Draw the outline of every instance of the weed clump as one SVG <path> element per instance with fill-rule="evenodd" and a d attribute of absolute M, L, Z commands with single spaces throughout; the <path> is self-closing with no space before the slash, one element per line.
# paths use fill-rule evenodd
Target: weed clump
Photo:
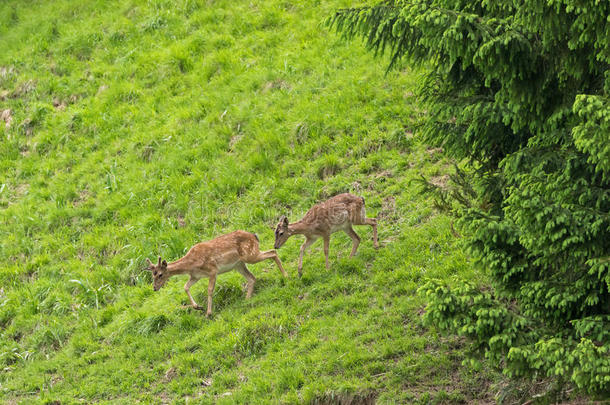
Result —
<path fill-rule="evenodd" d="M 162 314 L 153 315 L 137 318 L 133 323 L 133 327 L 139 335 L 150 335 L 159 333 L 162 330 L 170 323 L 170 319 L 166 315 Z"/>

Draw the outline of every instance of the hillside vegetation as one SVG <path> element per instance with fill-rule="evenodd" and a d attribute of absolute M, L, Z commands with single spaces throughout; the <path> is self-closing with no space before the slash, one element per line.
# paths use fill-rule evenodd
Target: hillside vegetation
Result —
<path fill-rule="evenodd" d="M 428 296 L 425 318 L 433 327 L 467 338 L 490 363 L 501 367 L 504 375 L 532 381 L 542 378 L 548 380 L 547 401 L 565 401 L 570 392 L 601 399 L 610 399 L 610 44 L 609 27 L 610 2 L 517 0 L 509 2 L 491 2 L 483 0 L 387 0 L 370 7 L 343 9 L 334 14 L 333 25 L 348 38 L 363 36 L 369 48 L 382 55 L 385 48 L 391 55 L 391 62 L 426 67 L 416 95 L 426 103 L 427 114 L 418 130 L 418 136 L 460 162 L 461 166 L 437 194 L 442 207 L 453 212 L 471 257 L 488 275 L 488 286 L 473 286 L 468 282 L 429 282 L 419 290 Z"/>
<path fill-rule="evenodd" d="M 341 403 L 375 401 L 381 403 L 490 401 L 498 391 L 491 372 L 462 366 L 464 348 L 458 338 L 443 338 L 423 325 L 420 316 L 426 302 L 416 291 L 428 277 L 451 281 L 454 274 L 477 282 L 482 276 L 473 271 L 452 232 L 450 219 L 437 213 L 414 181 L 425 175 L 442 185 L 449 162 L 412 135 L 423 113 L 412 94 L 421 76 L 408 68 L 385 75 L 385 66 L 357 44 L 348 44 L 323 27 L 323 20 L 337 8 L 352 6 L 351 2 L 227 1 L 4 1 L 0 4 L 0 194 L 0 401 L 7 403 Z M 290 278 L 283 280 L 272 261 L 249 266 L 258 279 L 252 299 L 245 301 L 244 280 L 238 273 L 225 273 L 217 279 L 213 317 L 180 306 L 188 303 L 181 278 L 172 278 L 164 289 L 154 293 L 149 272 L 144 271 L 146 257 L 176 260 L 195 243 L 239 228 L 258 233 L 263 250 L 273 248 L 273 227 L 282 213 L 294 222 L 314 203 L 346 190 L 365 196 L 369 216 L 378 218 L 381 249 L 373 249 L 370 227 L 356 227 L 363 240 L 356 257 L 349 259 L 351 240 L 344 233 L 331 237 L 331 269 L 326 271 L 320 241 L 305 255 L 303 279 L 295 277 L 300 240 L 291 238 L 279 252 Z M 206 280 L 190 289 L 198 303 L 206 302 Z"/>

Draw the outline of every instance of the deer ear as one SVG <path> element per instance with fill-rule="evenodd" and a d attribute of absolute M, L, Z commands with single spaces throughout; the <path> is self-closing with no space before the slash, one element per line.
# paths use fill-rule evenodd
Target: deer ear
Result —
<path fill-rule="evenodd" d="M 286 216 L 285 215 L 282 215 L 281 219 L 280 217 L 280 223 L 282 223 L 282 224 L 287 226 L 288 224 L 288 220 Z"/>
<path fill-rule="evenodd" d="M 165 268 L 167 267 L 167 263 L 166 260 L 163 260 L 161 263 L 162 267 Z"/>
<path fill-rule="evenodd" d="M 151 271 L 152 271 L 152 267 L 154 267 L 153 263 L 147 258 L 146 259 L 146 263 L 147 261 L 148 268 L 147 268 L 144 270 Z"/>
<path fill-rule="evenodd" d="M 158 260 L 157 266 L 160 266 L 162 261 L 161 255 L 160 257 L 159 255 Z"/>

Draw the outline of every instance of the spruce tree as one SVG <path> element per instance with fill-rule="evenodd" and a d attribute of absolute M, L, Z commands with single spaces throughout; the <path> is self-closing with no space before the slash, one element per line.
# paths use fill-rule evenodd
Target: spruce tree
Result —
<path fill-rule="evenodd" d="M 361 35 L 372 51 L 390 54 L 390 67 L 421 66 L 427 74 L 418 94 L 429 112 L 418 133 L 431 145 L 439 146 L 463 166 L 452 191 L 442 196 L 459 218 L 471 254 L 489 276 L 491 289 L 458 282 L 452 286 L 432 280 L 419 290 L 429 298 L 425 320 L 436 327 L 470 338 L 488 359 L 512 377 L 552 377 L 560 387 L 573 384 L 583 392 L 599 396 L 610 394 L 610 1 L 593 0 L 429 0 L 389 1 L 368 7 L 338 10 L 328 22 L 349 39 Z"/>

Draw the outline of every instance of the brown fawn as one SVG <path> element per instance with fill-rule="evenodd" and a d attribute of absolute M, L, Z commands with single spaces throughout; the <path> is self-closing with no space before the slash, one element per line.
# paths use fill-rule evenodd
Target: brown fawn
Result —
<path fill-rule="evenodd" d="M 212 314 L 212 298 L 217 275 L 234 269 L 247 279 L 247 299 L 251 297 L 256 279 L 246 266 L 246 263 L 251 264 L 273 258 L 285 278 L 287 275 L 277 254 L 273 249 L 262 253 L 259 249 L 259 239 L 255 234 L 239 230 L 211 240 L 194 245 L 185 256 L 176 261 L 168 263 L 160 257 L 156 266 L 147 258 L 148 270 L 152 272 L 154 283 L 154 290 L 157 291 L 164 286 L 168 279 L 173 276 L 187 273 L 190 277 L 184 287 L 194 309 L 204 310 L 194 300 L 190 292 L 190 287 L 200 279 L 205 277 L 209 278 L 208 286 L 207 317 Z"/>
<path fill-rule="evenodd" d="M 275 231 L 275 249 L 279 249 L 289 237 L 300 234 L 305 236 L 306 240 L 301 247 L 298 266 L 298 275 L 302 277 L 302 261 L 304 253 L 319 237 L 323 237 L 326 268 L 330 268 L 328 258 L 330 234 L 343 230 L 353 241 L 350 257 L 354 256 L 360 242 L 360 238 L 353 229 L 351 225 L 370 225 L 373 229 L 373 239 L 375 248 L 378 248 L 377 231 L 377 223 L 376 219 L 366 217 L 364 198 L 347 193 L 343 193 L 333 197 L 326 201 L 313 206 L 299 222 L 289 223 L 286 216 L 281 217 Z"/>

